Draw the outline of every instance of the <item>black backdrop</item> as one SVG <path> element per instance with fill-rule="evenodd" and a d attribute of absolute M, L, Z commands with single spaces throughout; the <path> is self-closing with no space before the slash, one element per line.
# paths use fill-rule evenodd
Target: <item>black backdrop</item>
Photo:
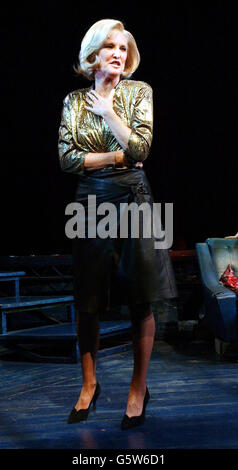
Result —
<path fill-rule="evenodd" d="M 61 3 L 7 5 L 2 13 L 2 68 L 1 181 L 1 251 L 2 255 L 69 253 L 71 246 L 64 234 L 65 217 L 64 213 L 65 205 L 73 200 L 76 177 L 62 172 L 58 164 L 57 141 L 62 101 L 69 91 L 89 85 L 89 81 L 75 75 L 72 66 L 76 60 L 82 37 L 91 24 L 102 18 L 115 18 L 123 21 L 126 28 L 135 36 L 141 55 L 141 64 L 132 78 L 148 82 L 154 89 L 154 137 L 151 154 L 145 165 L 145 170 L 157 202 L 174 202 L 174 248 L 194 248 L 195 243 L 214 236 L 222 237 L 238 231 L 237 198 L 237 20 L 236 12 L 231 2 L 216 2 L 216 7 L 187 2 L 158 2 L 154 3 L 116 2 L 85 2 Z"/>

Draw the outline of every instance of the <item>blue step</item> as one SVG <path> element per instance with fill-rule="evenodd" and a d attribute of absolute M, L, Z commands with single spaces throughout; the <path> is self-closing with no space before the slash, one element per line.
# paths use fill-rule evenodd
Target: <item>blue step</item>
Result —
<path fill-rule="evenodd" d="M 58 304 L 61 303 L 73 302 L 73 295 L 58 295 L 56 296 L 53 295 L 49 296 L 21 296 L 17 302 L 14 297 L 6 298 L 0 298 L 0 306 L 2 310 L 16 311 L 22 309 L 29 307 L 38 307 Z"/>
<path fill-rule="evenodd" d="M 0 346 L 9 347 L 13 351 L 21 353 L 29 358 L 44 362 L 78 362 L 80 357 L 78 348 L 76 331 L 76 327 L 75 323 L 62 323 L 60 324 L 50 325 L 20 330 L 13 331 L 0 335 Z M 52 351 L 54 351 L 53 344 L 59 344 L 60 342 L 64 343 L 72 343 L 71 357 L 61 356 L 63 357 L 46 356 L 29 351 L 28 351 L 19 345 L 28 344 L 52 344 Z M 100 322 L 100 338 L 106 338 L 118 335 L 124 333 L 130 332 L 131 328 L 131 322 L 123 320 L 124 321 L 104 321 Z M 127 350 L 131 348 L 131 344 L 125 343 L 105 349 L 101 349 L 98 353 L 99 356 L 107 355 Z"/>
<path fill-rule="evenodd" d="M 0 335 L 0 342 L 7 342 L 13 340 L 21 340 L 21 341 L 29 339 L 30 340 L 51 340 L 70 341 L 68 340 L 76 341 L 76 327 L 75 323 L 60 323 L 62 324 L 50 325 L 26 329 L 21 330 L 11 331 L 5 334 Z M 101 321 L 100 324 L 100 337 L 112 336 L 131 328 L 131 321 Z"/>
<path fill-rule="evenodd" d="M 13 313 L 22 312 L 28 310 L 37 310 L 47 308 L 55 308 L 60 305 L 64 305 L 70 312 L 71 321 L 74 322 L 75 320 L 75 316 L 74 299 L 72 295 L 60 295 L 54 296 L 20 296 L 17 300 L 13 297 L 7 298 L 0 298 L 0 305 L 1 327 L 1 333 L 6 335 L 7 331 L 7 315 Z"/>

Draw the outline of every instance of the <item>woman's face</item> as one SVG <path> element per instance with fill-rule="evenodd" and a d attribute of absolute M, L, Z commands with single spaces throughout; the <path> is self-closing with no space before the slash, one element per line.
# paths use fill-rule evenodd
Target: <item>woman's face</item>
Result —
<path fill-rule="evenodd" d="M 98 56 L 100 60 L 100 65 L 98 70 L 106 76 L 120 76 L 124 70 L 127 57 L 127 53 L 128 47 L 126 38 L 120 31 L 116 30 L 112 30 L 105 41 L 102 47 L 99 51 Z"/>

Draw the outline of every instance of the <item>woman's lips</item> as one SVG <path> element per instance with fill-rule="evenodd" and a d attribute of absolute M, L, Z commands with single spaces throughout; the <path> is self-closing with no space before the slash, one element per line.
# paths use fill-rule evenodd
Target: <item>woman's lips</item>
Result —
<path fill-rule="evenodd" d="M 119 67 L 121 66 L 121 63 L 118 61 L 113 61 L 109 63 L 114 66 Z"/>

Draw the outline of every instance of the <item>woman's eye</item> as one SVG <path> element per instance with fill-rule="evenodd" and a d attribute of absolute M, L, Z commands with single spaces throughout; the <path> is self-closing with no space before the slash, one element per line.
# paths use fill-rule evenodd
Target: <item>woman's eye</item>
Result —
<path fill-rule="evenodd" d="M 112 44 L 104 44 L 103 48 L 104 47 L 105 48 L 109 48 L 110 49 L 114 48 L 114 45 Z M 126 52 L 127 50 L 128 49 L 124 46 L 121 46 L 120 49 L 121 50 Z"/>

